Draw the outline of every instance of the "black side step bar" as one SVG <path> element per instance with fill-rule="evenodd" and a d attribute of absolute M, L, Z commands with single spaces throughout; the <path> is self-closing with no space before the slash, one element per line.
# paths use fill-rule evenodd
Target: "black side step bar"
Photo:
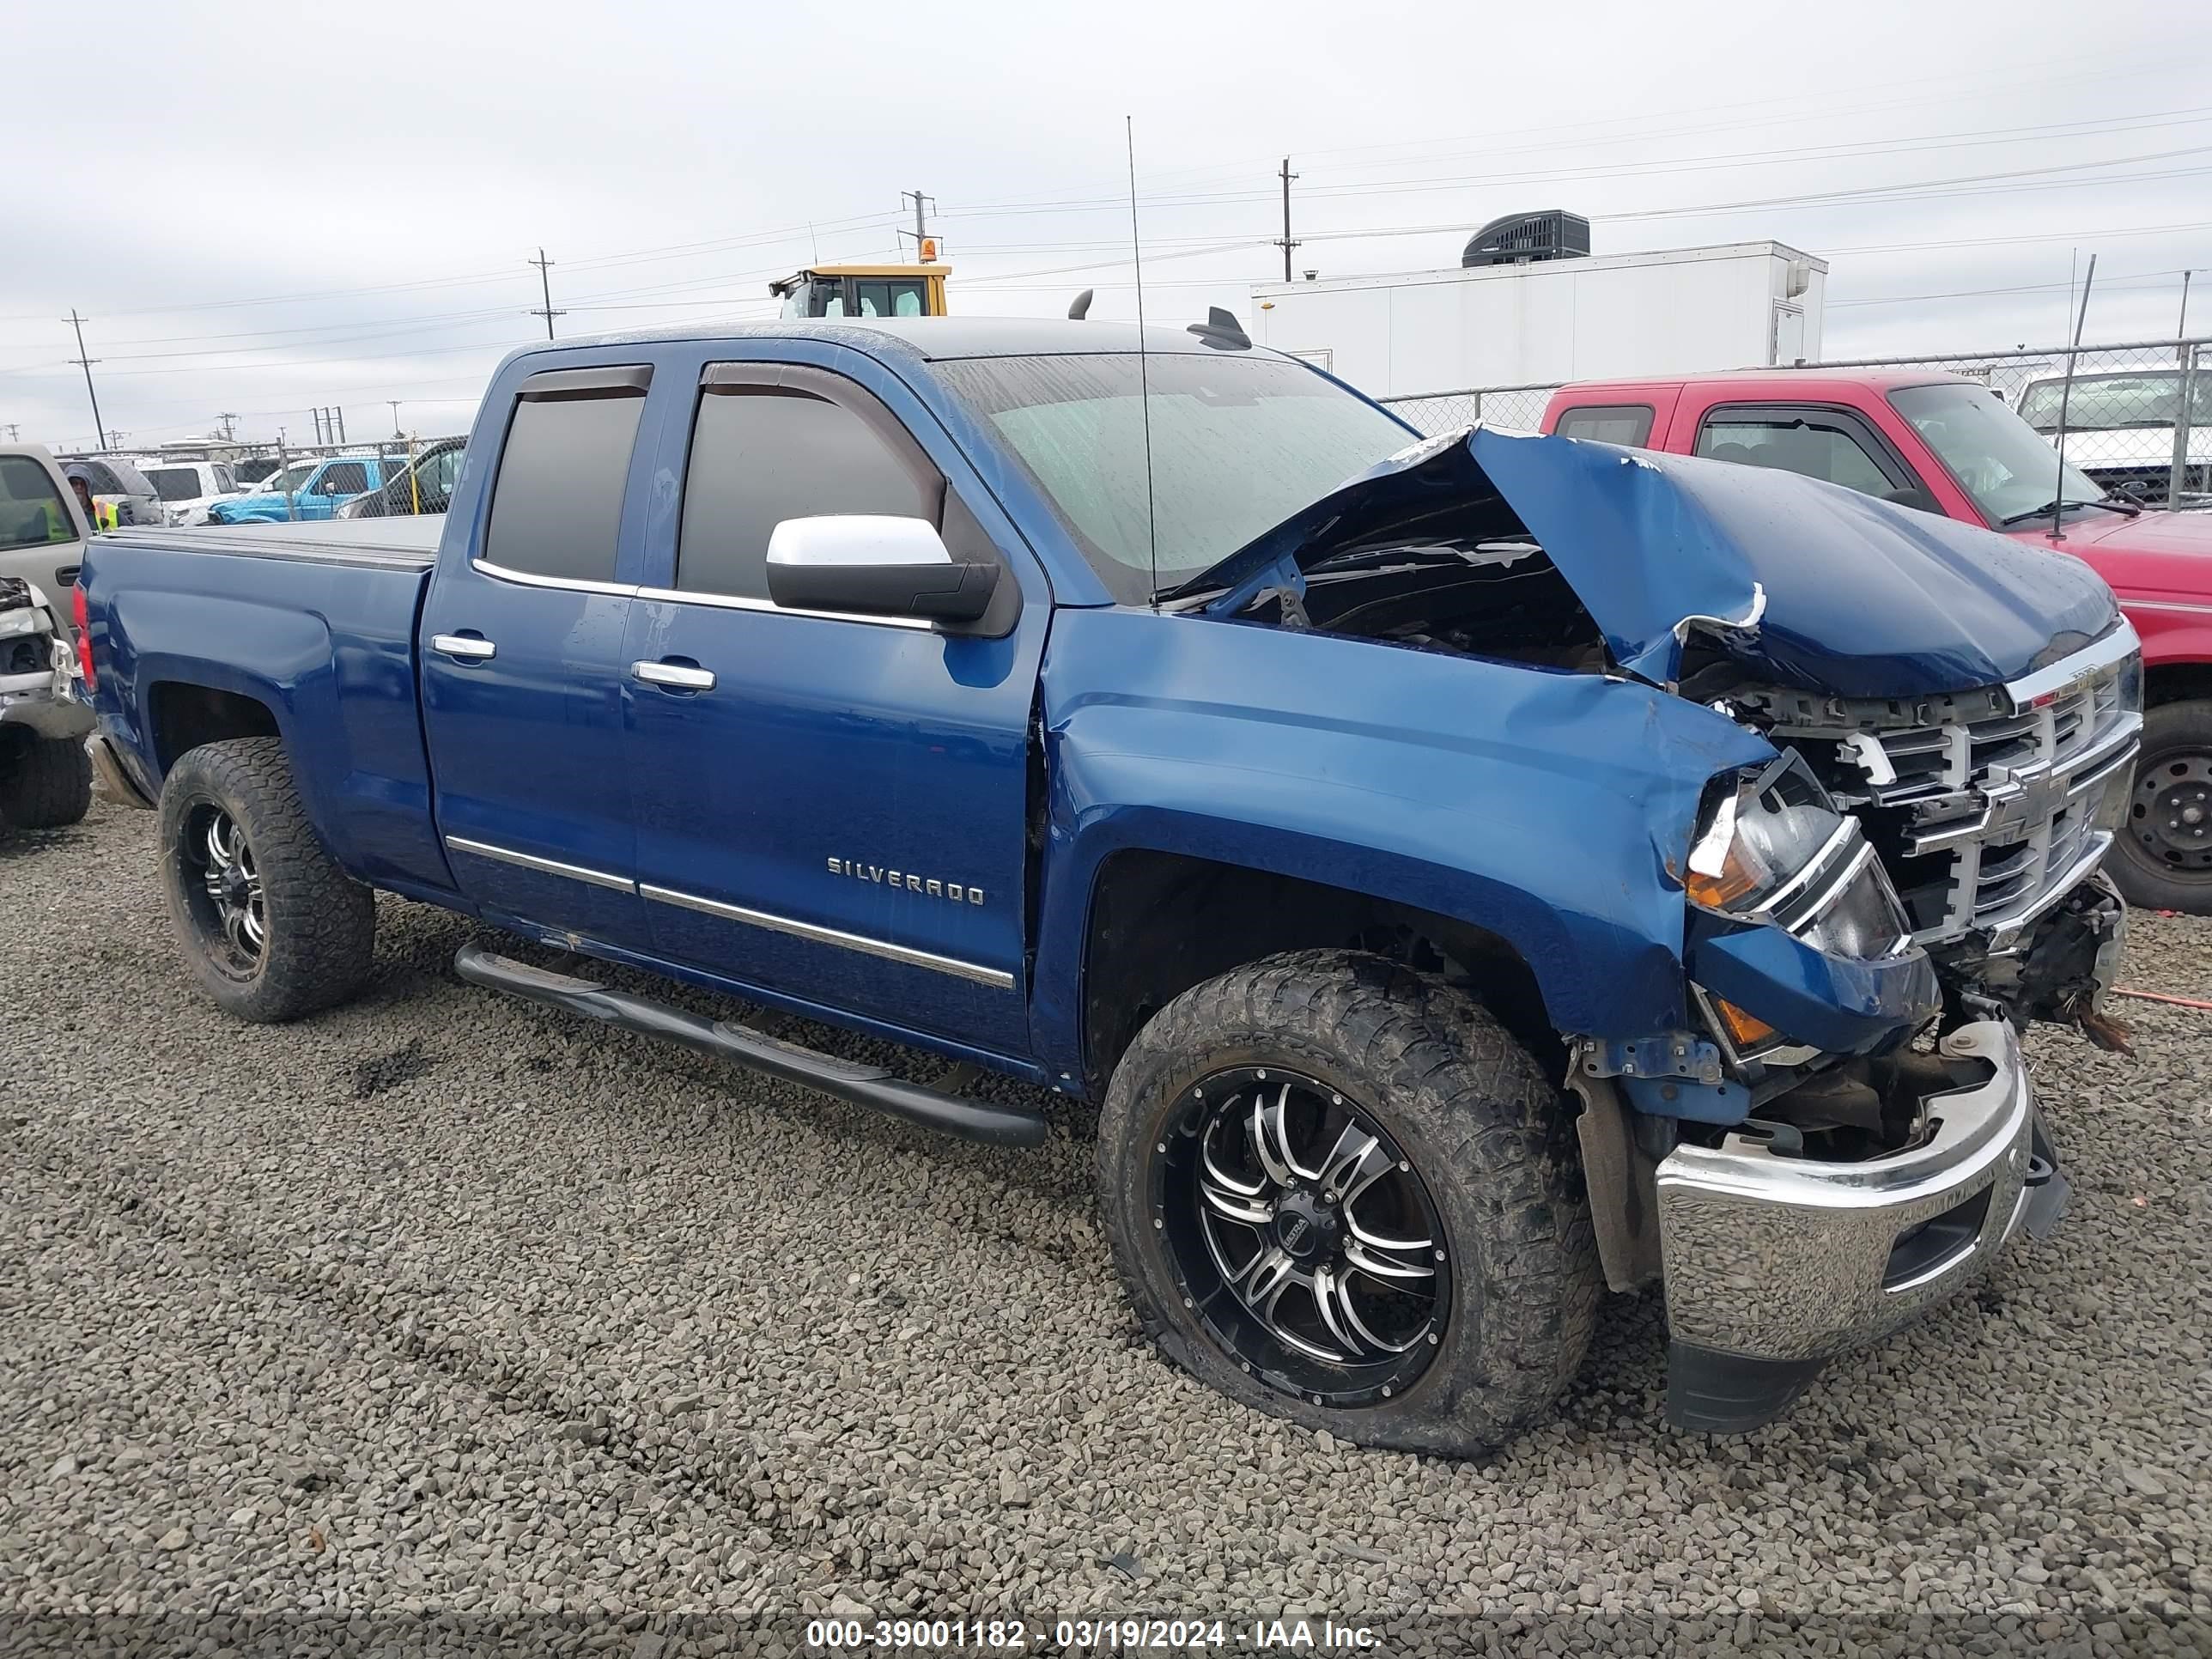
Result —
<path fill-rule="evenodd" d="M 1034 1110 L 961 1097 L 907 1082 L 877 1066 L 854 1063 L 767 1036 L 738 1024 L 696 1015 L 660 1002 L 609 988 L 593 981 L 542 969 L 471 945 L 459 949 L 453 965 L 461 977 L 471 982 L 645 1035 L 668 1039 L 778 1078 L 816 1089 L 862 1106 L 878 1109 L 934 1130 L 990 1145 L 1028 1147 L 1042 1144 L 1048 1133 L 1048 1120 Z"/>

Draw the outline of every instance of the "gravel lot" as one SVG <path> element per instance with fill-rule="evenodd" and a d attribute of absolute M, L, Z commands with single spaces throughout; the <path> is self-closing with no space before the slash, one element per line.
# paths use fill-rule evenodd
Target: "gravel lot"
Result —
<path fill-rule="evenodd" d="M 1090 1114 L 1062 1104 L 1044 1151 L 1003 1154 L 936 1139 L 794 1089 L 464 987 L 447 963 L 479 928 L 441 911 L 385 901 L 375 984 L 361 1005 L 289 1029 L 231 1024 L 194 994 L 175 962 L 152 874 L 152 817 L 100 805 L 80 830 L 0 845 L 0 1650 L 308 1650 L 307 1626 L 392 1647 L 453 1630 L 465 1644 L 653 1653 L 778 1650 L 812 1613 L 1020 1617 L 1048 1643 L 1058 1616 L 1299 1614 L 1388 1629 L 1387 1650 L 1841 1651 L 2212 1651 L 2212 1240 L 2205 1156 L 2212 1014 L 2133 1002 L 2134 1060 L 2040 1033 L 2033 1049 L 2076 1195 L 2058 1237 L 2017 1248 L 1979 1291 L 1879 1351 L 1838 1364 L 1781 1424 L 1732 1442 L 1671 1432 L 1658 1423 L 1663 1334 L 1654 1298 L 1613 1298 L 1580 1382 L 1555 1419 L 1486 1465 L 1359 1452 L 1243 1412 L 1171 1371 L 1137 1339 L 1105 1262 L 1089 1198 Z M 2212 924 L 2139 917 L 2132 983 L 2212 997 Z"/>

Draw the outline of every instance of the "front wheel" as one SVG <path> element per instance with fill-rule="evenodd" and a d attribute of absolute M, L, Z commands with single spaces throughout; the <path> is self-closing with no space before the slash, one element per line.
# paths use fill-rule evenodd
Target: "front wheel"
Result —
<path fill-rule="evenodd" d="M 1230 1397 L 1356 1443 L 1462 1456 L 1501 1445 L 1552 1407 L 1580 1365 L 1594 1318 L 1600 1278 L 1568 1110 L 1535 1060 L 1480 1006 L 1382 958 L 1343 951 L 1272 957 L 1192 988 L 1148 1022 L 1119 1063 L 1100 1118 L 1097 1176 L 1114 1261 L 1143 1325 L 1172 1358 Z"/>
<path fill-rule="evenodd" d="M 2107 867 L 2124 897 L 2134 906 L 2212 915 L 2212 699 L 2165 702 L 2147 711 L 2130 808 Z"/>
<path fill-rule="evenodd" d="M 238 1018 L 259 1023 L 289 1019 L 343 1002 L 356 989 L 372 965 L 374 927 L 374 896 L 345 875 L 316 836 L 297 793 L 280 739 L 253 737 L 214 743 L 190 750 L 170 769 L 161 796 L 161 878 L 172 923 L 187 967 L 215 1002 Z"/>

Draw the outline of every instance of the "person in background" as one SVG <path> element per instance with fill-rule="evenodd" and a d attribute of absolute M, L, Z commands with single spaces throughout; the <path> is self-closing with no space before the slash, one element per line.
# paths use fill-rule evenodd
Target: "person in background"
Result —
<path fill-rule="evenodd" d="M 88 523 L 95 532 L 116 529 L 118 526 L 117 510 L 113 504 L 101 505 L 95 503 L 88 482 L 82 474 L 72 471 L 67 476 Z"/>

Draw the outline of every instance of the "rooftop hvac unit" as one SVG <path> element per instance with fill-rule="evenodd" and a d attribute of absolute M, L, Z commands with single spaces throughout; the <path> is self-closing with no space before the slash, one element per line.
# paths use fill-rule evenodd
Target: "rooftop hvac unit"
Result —
<path fill-rule="evenodd" d="M 1502 216 L 1482 227 L 1466 245 L 1462 259 L 1462 267 L 1472 268 L 1589 256 L 1590 250 L 1589 222 L 1583 216 L 1558 210 Z"/>

